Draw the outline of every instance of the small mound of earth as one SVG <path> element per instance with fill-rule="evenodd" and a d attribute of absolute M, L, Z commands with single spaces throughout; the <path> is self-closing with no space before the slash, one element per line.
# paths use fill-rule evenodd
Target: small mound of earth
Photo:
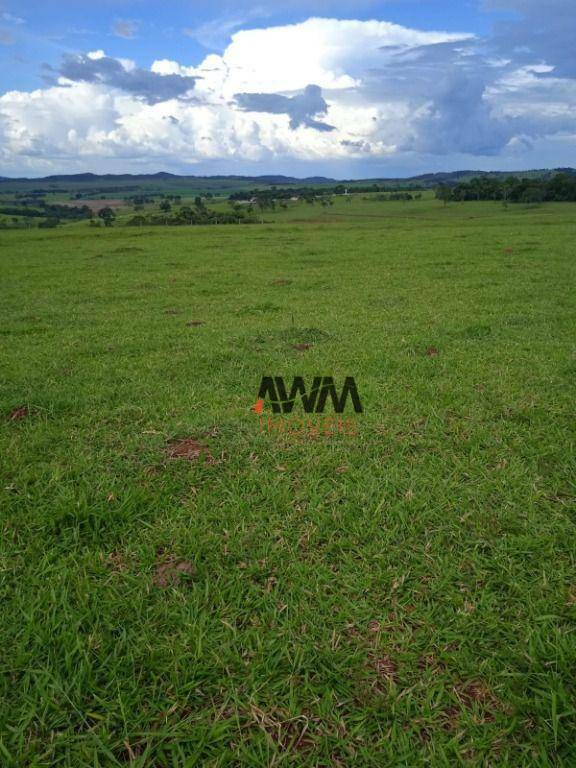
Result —
<path fill-rule="evenodd" d="M 169 458 L 177 459 L 180 458 L 190 461 L 198 461 L 203 454 L 204 456 L 204 464 L 211 464 L 216 462 L 206 445 L 205 445 L 193 438 L 186 438 L 184 439 L 171 441 L 168 445 L 166 450 Z"/>
<path fill-rule="evenodd" d="M 197 571 L 193 564 L 185 560 L 171 557 L 157 564 L 153 577 L 153 585 L 162 588 L 179 585 L 182 577 L 192 577 L 196 575 Z"/>
<path fill-rule="evenodd" d="M 30 410 L 27 405 L 22 405 L 15 408 L 9 413 L 8 418 L 11 421 L 18 421 L 28 417 L 30 414 Z"/>
<path fill-rule="evenodd" d="M 305 351 L 309 349 L 313 346 L 311 343 L 301 343 L 297 344 L 292 344 L 293 349 L 294 349 L 301 352 Z"/>
<path fill-rule="evenodd" d="M 185 324 L 189 327 L 193 327 L 200 326 L 204 324 L 204 321 L 198 320 L 191 320 L 193 321 L 189 321 Z"/>

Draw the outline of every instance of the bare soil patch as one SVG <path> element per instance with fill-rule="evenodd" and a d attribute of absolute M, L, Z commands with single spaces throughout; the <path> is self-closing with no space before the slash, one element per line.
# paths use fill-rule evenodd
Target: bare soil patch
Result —
<path fill-rule="evenodd" d="M 30 410 L 27 405 L 23 405 L 15 408 L 9 413 L 8 418 L 11 421 L 18 421 L 27 418 L 30 414 Z"/>
<path fill-rule="evenodd" d="M 171 441 L 168 445 L 167 449 L 167 454 L 169 458 L 177 459 L 181 458 L 190 461 L 197 461 L 204 455 L 204 463 L 209 464 L 215 463 L 215 460 L 206 445 L 193 438 L 186 438 L 184 439 Z"/>
<path fill-rule="evenodd" d="M 195 566 L 186 560 L 177 558 L 173 556 L 169 556 L 163 559 L 156 566 L 153 577 L 153 585 L 160 588 L 166 588 L 170 586 L 178 586 L 183 578 L 195 576 L 197 572 Z"/>

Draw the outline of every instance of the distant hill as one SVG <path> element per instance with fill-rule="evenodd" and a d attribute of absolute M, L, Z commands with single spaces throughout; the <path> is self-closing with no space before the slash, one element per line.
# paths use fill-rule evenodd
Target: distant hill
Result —
<path fill-rule="evenodd" d="M 520 171 L 492 171 L 462 170 L 450 172 L 427 173 L 408 177 L 379 177 L 364 179 L 342 180 L 319 176 L 300 178 L 283 175 L 267 175 L 253 176 L 231 175 L 195 176 L 161 172 L 150 174 L 105 174 L 85 173 L 52 175 L 40 178 L 10 178 L 0 175 L 0 193 L 65 193 L 77 198 L 88 197 L 102 199 L 109 195 L 127 196 L 136 193 L 209 194 L 226 195 L 238 190 L 274 186 L 299 186 L 344 185 L 351 190 L 375 184 L 392 188 L 432 189 L 442 184 L 452 185 L 478 177 L 504 178 L 510 176 L 539 179 L 546 179 L 560 172 L 576 175 L 576 169 L 570 168 L 536 169 Z"/>
<path fill-rule="evenodd" d="M 301 178 L 279 175 L 246 176 L 236 175 L 191 176 L 171 174 L 165 171 L 152 174 L 101 174 L 87 173 L 52 175 L 36 178 L 23 177 L 11 178 L 0 176 L 0 181 L 45 183 L 43 182 L 86 182 L 90 183 L 111 182 L 133 182 L 170 180 L 177 181 L 239 181 L 257 184 L 266 184 L 275 185 L 279 184 L 326 183 L 339 183 L 334 179 L 320 176 Z"/>
<path fill-rule="evenodd" d="M 567 173 L 572 175 L 576 174 L 576 169 L 570 168 L 557 168 L 555 169 L 539 169 L 520 171 L 477 171 L 467 170 L 445 173 L 425 174 L 413 177 L 412 181 L 419 181 L 437 184 L 442 183 L 456 183 L 478 177 L 506 178 L 511 176 L 515 177 L 530 178 L 548 178 L 559 173 Z"/>

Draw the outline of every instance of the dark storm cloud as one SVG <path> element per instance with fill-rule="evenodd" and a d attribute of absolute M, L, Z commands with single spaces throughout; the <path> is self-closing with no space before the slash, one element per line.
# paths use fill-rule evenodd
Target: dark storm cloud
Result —
<path fill-rule="evenodd" d="M 489 10 L 509 10 L 519 14 L 519 18 L 512 21 L 502 22 L 496 25 L 491 44 L 504 55 L 512 56 L 518 62 L 531 64 L 541 62 L 554 67 L 553 77 L 576 78 L 576 54 L 575 50 L 576 32 L 576 2 L 572 0 L 487 0 L 485 7 Z"/>
<path fill-rule="evenodd" d="M 363 86 L 370 100 L 408 101 L 414 112 L 404 136 L 397 144 L 400 150 L 434 154 L 465 153 L 490 156 L 498 154 L 513 136 L 516 127 L 511 120 L 495 117 L 486 96 L 487 91 L 503 73 L 503 68 L 491 64 L 477 39 L 430 44 L 408 48 L 391 46 L 382 48 L 383 64 L 381 68 L 371 70 Z"/>
<path fill-rule="evenodd" d="M 292 97 L 271 93 L 241 93 L 235 94 L 236 103 L 244 111 L 264 112 L 274 114 L 285 114 L 289 116 L 291 129 L 295 129 L 302 125 L 320 131 L 333 131 L 334 127 L 313 118 L 318 115 L 324 115 L 327 111 L 328 107 L 322 95 L 321 87 L 311 84 L 306 87 L 302 93 Z"/>
<path fill-rule="evenodd" d="M 429 110 L 414 121 L 415 135 L 403 144 L 403 149 L 424 153 L 447 154 L 454 152 L 488 156 L 497 155 L 513 136 L 516 128 L 515 121 L 494 117 L 490 106 L 484 97 L 486 86 L 485 78 L 468 72 L 456 71 L 438 81 Z"/>
<path fill-rule="evenodd" d="M 128 69 L 119 61 L 110 57 L 92 58 L 85 55 L 66 55 L 58 70 L 47 69 L 67 79 L 77 82 L 83 82 L 101 84 L 117 88 L 145 100 L 148 104 L 152 104 L 176 98 L 184 98 L 194 87 L 196 78 L 174 74 L 164 75 L 138 68 Z"/>

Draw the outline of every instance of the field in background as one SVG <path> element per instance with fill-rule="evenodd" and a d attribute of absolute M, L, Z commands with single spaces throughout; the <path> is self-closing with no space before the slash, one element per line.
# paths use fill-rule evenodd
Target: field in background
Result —
<path fill-rule="evenodd" d="M 572 766 L 576 759 L 575 685 L 576 645 L 574 382 L 576 375 L 575 204 L 508 207 L 496 203 L 374 202 L 359 195 L 326 208 L 299 203 L 285 211 L 264 212 L 264 225 L 90 229 L 85 222 L 50 231 L 0 231 L 2 380 L 1 385 L 2 536 L 0 540 L 1 639 L 0 764 L 8 766 L 302 766 L 473 765 Z M 366 412 L 357 418 L 358 435 L 304 439 L 260 433 L 253 405 L 262 375 L 355 377 Z M 171 441 L 192 438 L 210 451 L 190 461 L 171 457 Z"/>

